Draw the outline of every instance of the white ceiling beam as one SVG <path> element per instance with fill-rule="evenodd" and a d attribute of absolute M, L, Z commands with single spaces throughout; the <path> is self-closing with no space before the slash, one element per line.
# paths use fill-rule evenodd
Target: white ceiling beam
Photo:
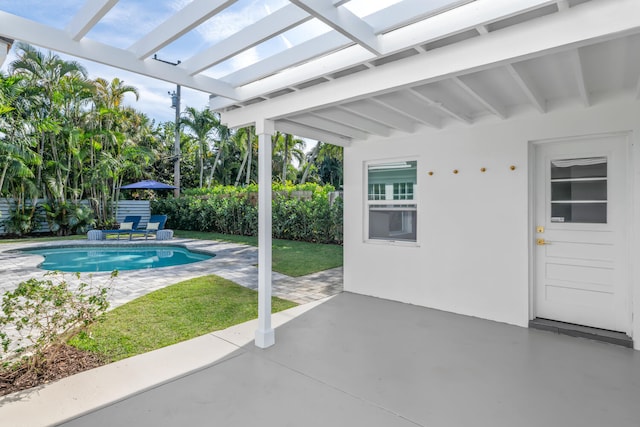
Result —
<path fill-rule="evenodd" d="M 343 35 L 376 55 L 381 55 L 378 37 L 371 26 L 344 7 L 335 7 L 333 3 L 329 0 L 289 0 L 294 4 Z"/>
<path fill-rule="evenodd" d="M 274 74 L 281 70 L 303 63 L 314 57 L 322 56 L 328 53 L 339 49 L 348 45 L 350 41 L 340 34 L 335 32 L 330 32 L 292 47 L 247 67 L 238 70 L 221 78 L 221 80 L 227 82 L 233 86 L 241 86 Z M 370 58 L 374 57 L 370 52 L 366 51 L 366 58 Z M 271 87 L 275 87 L 279 83 L 273 84 L 272 82 Z M 325 67 L 324 72 L 328 71 Z M 269 93 L 276 89 L 268 91 Z M 317 69 L 314 74 L 318 73 Z"/>
<path fill-rule="evenodd" d="M 489 34 L 489 31 L 487 26 L 485 25 L 477 25 L 479 26 L 475 27 L 478 32 L 480 35 L 484 35 Z"/>
<path fill-rule="evenodd" d="M 441 118 L 432 112 L 428 103 L 408 91 L 403 91 L 399 92 L 394 92 L 378 96 L 372 99 L 391 109 L 400 113 L 430 127 L 438 129 L 442 127 L 442 122 Z"/>
<path fill-rule="evenodd" d="M 385 55 L 400 51 L 412 46 L 423 44 L 472 29 L 477 30 L 479 26 L 520 14 L 527 11 L 536 9 L 555 2 L 550 0 L 477 0 L 432 17 L 428 19 L 419 21 L 388 33 L 381 37 L 381 48 Z"/>
<path fill-rule="evenodd" d="M 569 52 L 570 59 L 573 73 L 573 79 L 576 83 L 578 90 L 579 96 L 583 104 L 587 107 L 591 105 L 589 93 L 584 76 L 582 60 L 580 54 L 579 49 L 574 49 Z"/>
<path fill-rule="evenodd" d="M 312 87 L 245 108 L 223 114 L 224 120 L 234 127 L 248 123 L 260 117 L 271 117 L 280 118 L 289 114 L 337 104 L 345 100 L 359 99 L 378 94 L 437 81 L 446 78 L 489 69 L 500 66 L 507 66 L 512 69 L 511 63 L 569 50 L 628 35 L 640 33 L 640 2 L 636 0 L 617 0 L 613 2 L 592 1 L 571 8 L 567 11 L 546 16 L 448 46 L 430 51 L 428 55 L 418 55 Z M 243 99 L 247 93 L 244 88 L 238 88 Z"/>
<path fill-rule="evenodd" d="M 353 127 L 369 134 L 373 134 L 383 136 L 390 136 L 392 131 L 391 127 L 385 125 L 379 122 L 365 118 L 361 116 L 354 114 L 349 111 L 339 108 L 334 109 L 314 110 L 313 114 L 327 119 Z"/>
<path fill-rule="evenodd" d="M 454 77 L 451 79 L 455 84 L 466 92 L 470 96 L 481 104 L 485 108 L 495 115 L 503 119 L 507 119 L 507 113 L 505 107 L 498 102 L 492 94 L 480 87 L 472 88 L 469 83 L 464 82 L 462 78 Z"/>
<path fill-rule="evenodd" d="M 409 133 L 415 132 L 415 121 L 397 112 L 382 105 L 382 104 L 370 99 L 366 99 L 344 104 L 341 104 L 341 108 L 371 120 L 380 122 L 394 129 L 400 130 Z"/>
<path fill-rule="evenodd" d="M 425 102 L 432 107 L 436 108 L 452 118 L 453 118 L 467 124 L 471 124 L 472 122 L 471 118 L 461 113 L 458 113 L 446 105 L 441 101 L 432 99 L 426 94 L 415 89 L 407 89 L 411 94 L 421 99 Z"/>
<path fill-rule="evenodd" d="M 506 69 L 518 86 L 536 109 L 543 114 L 547 112 L 546 100 L 539 94 L 530 78 L 518 70 L 515 64 L 505 64 Z"/>
<path fill-rule="evenodd" d="M 245 69 L 221 78 L 235 87 L 242 86 L 248 99 L 288 87 L 332 73 L 355 66 L 376 57 L 370 52 L 358 45 L 346 47 L 351 41 L 334 31 L 259 62 Z M 383 43 L 389 44 L 384 53 L 396 52 L 410 46 L 402 44 L 407 42 L 411 46 L 416 46 L 474 28 L 481 22 L 490 22 L 514 15 L 523 9 L 528 10 L 553 2 L 549 0 L 478 0 L 434 17 L 396 30 L 382 36 Z M 381 22 L 385 19 L 377 15 L 384 15 L 388 8 L 367 17 Z M 231 104 L 222 104 L 220 99 L 215 108 L 223 108 Z M 429 2 L 423 2 L 423 10 Z M 334 54 L 325 54 L 335 50 Z M 288 68 L 294 65 L 299 65 L 293 68 Z"/>
<path fill-rule="evenodd" d="M 370 135 L 362 131 L 346 125 L 335 122 L 313 114 L 302 114 L 304 115 L 294 116 L 288 118 L 289 121 L 311 127 L 328 131 L 355 139 L 361 140 L 365 139 Z"/>
<path fill-rule="evenodd" d="M 290 4 L 275 11 L 264 18 L 219 42 L 215 44 L 198 54 L 182 62 L 181 67 L 185 69 L 192 75 L 200 72 L 233 56 L 261 43 L 311 19 L 311 16 L 299 8 Z"/>
<path fill-rule="evenodd" d="M 320 129 L 310 127 L 302 125 L 285 120 L 279 120 L 275 122 L 275 129 L 280 132 L 294 135 L 300 137 L 308 138 L 344 147 L 350 146 L 352 142 L 350 138 Z"/>
<path fill-rule="evenodd" d="M 569 1 L 567 0 L 558 0 L 557 3 L 558 10 L 561 11 L 568 10 L 570 7 Z"/>
<path fill-rule="evenodd" d="M 385 8 L 366 17 L 366 21 L 373 29 L 375 34 L 380 34 L 433 16 L 444 11 L 461 6 L 475 0 L 460 0 L 456 1 L 448 0 L 404 0 Z"/>
<path fill-rule="evenodd" d="M 84 37 L 118 2 L 118 0 L 87 0 L 69 23 L 65 29 L 71 36 L 73 40 L 78 41 Z"/>
<path fill-rule="evenodd" d="M 230 99 L 239 99 L 236 90 L 226 83 L 204 76 L 191 76 L 177 67 L 150 59 L 143 61 L 138 60 L 133 53 L 127 50 L 117 48 L 85 38 L 80 41 L 73 41 L 65 30 L 57 29 L 1 11 L 0 12 L 0 35 L 17 40 L 24 41 L 37 46 L 133 72 L 210 93 L 224 96 Z"/>
<path fill-rule="evenodd" d="M 145 59 L 199 25 L 208 19 L 236 2 L 238 0 L 194 0 L 182 9 L 173 15 L 141 39 L 129 47 L 128 50 L 134 53 L 138 59 Z"/>

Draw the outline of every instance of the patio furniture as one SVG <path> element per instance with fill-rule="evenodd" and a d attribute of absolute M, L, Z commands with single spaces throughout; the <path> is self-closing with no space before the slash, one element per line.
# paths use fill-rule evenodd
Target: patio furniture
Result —
<path fill-rule="evenodd" d="M 163 230 L 167 220 L 167 215 L 151 215 L 145 229 L 135 230 L 130 234 L 144 234 L 146 241 L 148 238 L 148 236 L 152 234 L 156 236 L 156 239 L 161 240 L 157 238 L 157 232 Z"/>
<path fill-rule="evenodd" d="M 132 237 L 132 233 L 138 231 L 137 228 L 141 220 L 141 216 L 133 215 L 129 216 L 126 216 L 118 229 L 102 230 L 103 236 L 106 240 L 107 235 L 112 234 L 117 235 L 117 239 L 118 241 L 121 234 L 129 234 L 129 241 Z"/>

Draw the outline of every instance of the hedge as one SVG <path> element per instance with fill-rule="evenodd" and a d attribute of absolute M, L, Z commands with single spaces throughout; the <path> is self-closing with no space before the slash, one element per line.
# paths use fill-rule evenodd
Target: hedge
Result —
<path fill-rule="evenodd" d="M 200 231 L 249 236 L 257 236 L 258 220 L 257 195 L 257 186 L 253 185 L 243 188 L 228 186 L 220 186 L 209 189 L 188 190 L 182 197 L 156 200 L 151 203 L 152 213 L 168 215 L 168 224 L 171 228 L 183 230 Z M 274 238 L 322 243 L 343 244 L 343 205 L 342 198 L 338 197 L 330 204 L 328 194 L 335 190 L 331 185 L 322 186 L 315 184 L 289 185 L 273 184 L 272 225 Z"/>

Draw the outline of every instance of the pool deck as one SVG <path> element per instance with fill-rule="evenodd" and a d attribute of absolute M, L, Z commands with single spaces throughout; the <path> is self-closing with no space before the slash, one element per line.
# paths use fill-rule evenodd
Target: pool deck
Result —
<path fill-rule="evenodd" d="M 20 282 L 33 278 L 42 278 L 46 272 L 37 267 L 42 261 L 42 256 L 13 252 L 18 249 L 29 249 L 56 246 L 70 246 L 87 245 L 94 246 L 117 245 L 179 245 L 191 250 L 211 252 L 217 255 L 211 259 L 187 265 L 140 270 L 120 271 L 114 283 L 110 298 L 111 308 L 116 307 L 145 294 L 181 281 L 205 275 L 214 274 L 249 288 L 257 290 L 258 282 L 257 266 L 258 260 L 258 251 L 256 247 L 234 243 L 189 239 L 174 239 L 170 241 L 157 242 L 152 240 L 136 239 L 131 241 L 125 240 L 101 241 L 77 240 L 53 242 L 21 243 L 0 244 L 0 269 L 4 278 L 0 283 L 0 294 L 15 288 Z M 273 295 L 303 304 L 322 299 L 342 291 L 342 267 L 300 277 L 291 277 L 274 272 L 272 277 L 273 285 Z M 107 283 L 110 277 L 110 272 L 82 273 L 82 281 L 90 280 L 96 285 Z M 69 280 L 73 280 L 73 274 L 68 273 L 65 277 Z"/>

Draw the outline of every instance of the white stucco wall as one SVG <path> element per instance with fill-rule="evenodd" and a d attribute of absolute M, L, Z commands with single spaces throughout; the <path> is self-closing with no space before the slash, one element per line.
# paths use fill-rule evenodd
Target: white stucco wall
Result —
<path fill-rule="evenodd" d="M 533 225 L 529 223 L 530 194 L 529 155 L 530 141 L 625 131 L 632 132 L 632 143 L 637 141 L 640 112 L 638 101 L 622 100 L 588 108 L 580 107 L 540 115 L 534 114 L 502 121 L 488 120 L 484 123 L 444 130 L 425 130 L 414 135 L 356 142 L 345 150 L 345 290 L 523 326 L 530 320 L 530 241 Z M 406 156 L 418 158 L 418 246 L 400 246 L 389 243 L 364 243 L 364 161 L 402 158 Z M 640 307 L 638 274 L 633 270 L 632 298 L 635 307 Z M 631 188 L 638 188 L 638 167 L 633 165 L 638 156 L 629 164 L 633 175 Z M 630 230 L 633 235 L 631 259 L 637 254 L 637 226 Z M 634 335 L 640 338 L 640 323 L 636 320 Z M 638 201 L 634 199 L 634 210 L 638 213 Z M 632 216 L 637 224 L 637 214 L 630 212 Z"/>

